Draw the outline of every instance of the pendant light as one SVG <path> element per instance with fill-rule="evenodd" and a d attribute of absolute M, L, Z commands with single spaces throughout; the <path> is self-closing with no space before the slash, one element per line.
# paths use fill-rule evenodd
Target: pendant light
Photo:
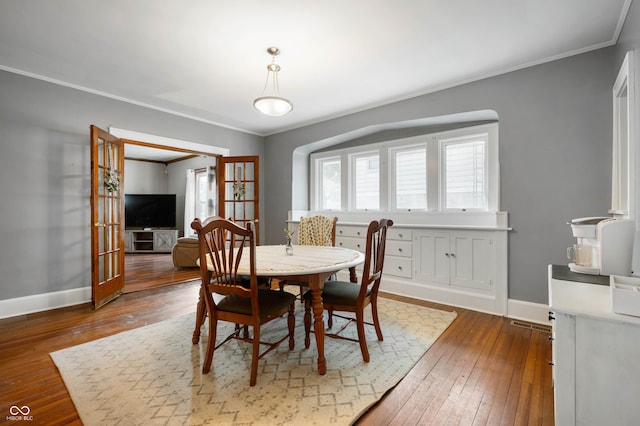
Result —
<path fill-rule="evenodd" d="M 272 62 L 267 67 L 267 76 L 262 96 L 255 99 L 253 105 L 259 111 L 264 114 L 277 117 L 282 116 L 290 112 L 293 108 L 292 103 L 288 100 L 279 96 L 278 72 L 281 70 L 280 66 L 275 63 L 275 56 L 280 55 L 280 50 L 276 47 L 269 47 L 266 52 L 272 56 Z M 266 92 L 270 86 L 271 93 Z"/>

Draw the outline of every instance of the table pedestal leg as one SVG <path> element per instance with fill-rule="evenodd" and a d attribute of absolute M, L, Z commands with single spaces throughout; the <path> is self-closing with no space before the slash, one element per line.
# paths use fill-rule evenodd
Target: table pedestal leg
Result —
<path fill-rule="evenodd" d="M 323 317 L 322 289 L 324 282 L 324 275 L 310 277 L 309 284 L 312 294 L 312 308 L 314 316 L 314 331 L 316 342 L 318 357 L 318 373 L 322 375 L 326 374 L 327 367 L 324 352 L 324 345 L 325 333 Z"/>

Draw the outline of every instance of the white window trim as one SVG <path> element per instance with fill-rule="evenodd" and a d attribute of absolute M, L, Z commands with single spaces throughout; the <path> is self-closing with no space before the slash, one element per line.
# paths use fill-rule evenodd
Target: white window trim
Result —
<path fill-rule="evenodd" d="M 464 211 L 489 212 L 499 211 L 500 201 L 499 169 L 498 130 L 497 124 L 490 124 L 464 129 L 458 129 L 439 133 L 435 136 L 438 144 L 440 168 L 439 175 L 439 211 L 446 212 Z M 485 191 L 487 195 L 487 205 L 486 209 L 447 209 L 444 191 L 445 168 L 444 164 L 443 145 L 451 143 L 462 143 L 479 138 L 486 138 L 485 173 Z"/>
<path fill-rule="evenodd" d="M 439 156 L 440 164 L 439 183 L 439 200 L 440 210 L 445 212 L 458 211 L 485 211 L 489 210 L 489 188 L 488 181 L 489 167 L 488 160 L 489 138 L 487 133 L 478 133 L 476 134 L 468 135 L 456 137 L 438 138 Z M 484 144 L 484 148 L 487 155 L 484 155 L 484 163 L 483 192 L 485 196 L 484 204 L 487 208 L 473 208 L 469 207 L 463 208 L 448 208 L 446 185 L 447 173 L 445 152 L 447 147 L 450 146 L 468 143 L 482 141 Z"/>
<path fill-rule="evenodd" d="M 312 196 L 311 203 L 317 210 L 328 211 L 334 211 L 331 209 L 322 209 L 322 191 L 320 190 L 320 186 L 323 181 L 323 171 L 322 167 L 318 167 L 318 164 L 330 161 L 340 160 L 341 164 L 341 174 L 344 170 L 344 160 L 340 154 L 336 155 L 324 156 L 313 162 L 312 160 L 310 169 L 311 171 L 311 188 L 313 189 L 311 193 Z M 345 200 L 344 187 L 341 191 L 341 206 L 345 206 Z M 342 208 L 337 211 L 342 211 Z"/>
<path fill-rule="evenodd" d="M 416 145 L 427 144 L 427 211 L 421 209 L 413 210 L 408 214 L 461 212 L 461 209 L 445 210 L 440 197 L 440 191 L 443 186 L 441 174 L 441 164 L 439 148 L 439 140 L 467 137 L 480 134 L 487 134 L 486 160 L 487 209 L 480 210 L 467 210 L 471 212 L 499 212 L 500 202 L 498 123 L 491 123 L 482 125 L 388 141 L 310 154 L 310 204 L 311 211 L 324 212 L 330 212 L 320 208 L 319 189 L 320 182 L 317 167 L 318 162 L 330 158 L 341 157 L 341 169 L 343 174 L 341 190 L 342 199 L 340 212 L 359 212 L 354 207 L 355 200 L 352 196 L 353 186 L 351 174 L 351 156 L 378 151 L 380 155 L 380 211 L 408 212 L 406 209 L 394 209 L 395 203 L 391 194 L 394 187 L 392 180 L 393 172 L 390 158 L 392 150 Z"/>
<path fill-rule="evenodd" d="M 613 140 L 612 155 L 613 159 L 612 170 L 612 196 L 610 213 L 616 216 L 632 219 L 636 219 L 636 189 L 635 185 L 636 129 L 636 98 L 633 52 L 629 50 L 626 54 L 613 87 Z"/>
<path fill-rule="evenodd" d="M 354 152 L 347 154 L 348 158 L 348 198 L 347 203 L 349 211 L 381 211 L 386 210 L 384 200 L 387 198 L 383 194 L 382 182 L 386 179 L 386 170 L 382 163 L 387 164 L 383 160 L 383 156 L 386 156 L 384 149 L 375 149 L 373 150 L 366 150 Z M 377 154 L 379 162 L 379 180 L 378 184 L 379 196 L 379 205 L 377 209 L 373 208 L 358 209 L 356 205 L 356 199 L 355 195 L 356 191 L 355 170 L 356 166 L 355 163 L 358 158 L 372 156 Z"/>
<path fill-rule="evenodd" d="M 429 202 L 429 165 L 429 148 L 425 138 L 423 142 L 390 147 L 387 152 L 389 157 L 389 193 L 390 211 L 401 211 L 405 212 L 412 211 L 419 211 L 423 212 L 428 211 L 430 203 Z M 426 169 L 425 182 L 427 186 L 426 202 L 427 204 L 426 208 L 412 208 L 410 209 L 397 207 L 397 193 L 396 189 L 397 185 L 396 178 L 396 167 L 395 154 L 401 152 L 414 150 L 424 148 L 427 165 Z"/>

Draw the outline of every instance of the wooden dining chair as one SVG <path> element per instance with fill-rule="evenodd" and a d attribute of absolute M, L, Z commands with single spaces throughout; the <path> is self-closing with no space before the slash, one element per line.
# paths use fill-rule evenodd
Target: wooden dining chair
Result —
<path fill-rule="evenodd" d="M 322 215 L 317 215 L 309 218 L 301 217 L 298 229 L 298 245 L 325 246 L 335 246 L 336 240 L 336 229 L 337 217 L 330 218 Z M 308 283 L 304 281 L 287 279 L 281 279 L 279 282 L 281 292 L 285 285 L 295 285 L 299 286 L 300 292 L 300 300 L 303 302 L 304 287 L 308 287 Z"/>
<path fill-rule="evenodd" d="M 205 375 L 210 371 L 215 350 L 233 338 L 252 343 L 252 352 L 250 376 L 250 385 L 254 386 L 257 378 L 258 360 L 288 338 L 290 351 L 294 348 L 294 331 L 295 325 L 294 308 L 296 297 L 289 293 L 259 289 L 255 263 L 256 253 L 255 228 L 251 222 L 244 228 L 228 220 L 218 217 L 212 217 L 201 223 L 199 219 L 195 219 L 191 226 L 197 232 L 199 244 L 199 261 L 202 280 L 201 295 L 204 299 L 209 322 L 209 334 L 206 353 L 202 370 Z M 260 341 L 260 326 L 287 314 L 288 334 L 273 343 Z M 218 321 L 227 321 L 235 324 L 235 330 L 216 346 L 217 328 Z M 245 262 L 249 259 L 249 275 L 239 273 L 239 267 L 243 258 Z M 240 332 L 247 330 L 247 326 L 252 328 L 253 336 Z M 260 344 L 268 347 L 264 352 L 260 353 Z M 247 276 L 250 282 L 247 286 Z"/>
<path fill-rule="evenodd" d="M 193 334 L 192 341 L 194 345 L 199 343 L 201 326 L 205 322 L 207 315 L 207 311 L 205 303 L 204 294 L 201 288 L 196 310 L 196 322 Z M 271 289 L 271 277 L 266 277 L 258 276 L 258 288 Z M 244 286 L 248 288 L 250 283 L 250 277 L 246 275 L 242 275 L 240 281 Z M 198 253 L 198 260 L 196 260 L 196 266 L 199 266 L 199 251 Z M 228 220 L 235 223 L 230 217 Z M 253 229 L 257 232 L 256 225 Z M 252 222 L 257 223 L 257 220 Z M 195 242 L 198 242 L 197 237 Z"/>
<path fill-rule="evenodd" d="M 325 333 L 325 336 L 359 342 L 364 361 L 369 362 L 370 358 L 367 346 L 364 325 L 366 324 L 374 326 L 379 341 L 384 340 L 379 321 L 377 303 L 378 293 L 383 269 L 385 252 L 387 229 L 393 225 L 393 221 L 388 219 L 382 219 L 378 221 L 372 221 L 369 225 L 367 234 L 364 265 L 360 284 L 344 281 L 325 281 L 322 295 L 324 309 L 328 311 L 328 329 L 333 328 L 333 315 L 349 320 L 336 333 Z M 304 296 L 305 304 L 304 324 L 305 328 L 305 347 L 310 348 L 311 309 L 312 297 L 311 291 L 307 291 Z M 352 322 L 356 322 L 358 339 L 345 337 L 339 334 Z M 364 322 L 364 309 L 371 304 L 373 323 Z M 355 315 L 347 316 L 335 314 L 336 311 L 351 313 Z"/>

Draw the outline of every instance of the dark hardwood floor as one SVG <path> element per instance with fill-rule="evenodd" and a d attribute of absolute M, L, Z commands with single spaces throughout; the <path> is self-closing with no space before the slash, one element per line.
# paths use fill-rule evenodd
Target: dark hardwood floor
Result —
<path fill-rule="evenodd" d="M 548 333 L 512 325 L 508 319 L 463 309 L 455 308 L 459 316 L 403 380 L 358 421 L 357 425 L 440 425 L 553 425 L 553 391 L 551 383 L 551 369 L 548 364 L 551 352 Z M 0 320 L 0 423 L 16 424 L 6 418 L 10 405 L 29 406 L 34 420 L 29 424 L 81 424 L 63 381 L 48 354 L 54 351 L 194 311 L 200 283 L 192 281 L 170 286 L 160 286 L 149 290 L 125 294 L 96 312 L 87 304 Z M 421 305 L 448 310 L 453 308 L 427 302 L 411 301 Z M 406 302 L 410 299 L 392 297 Z"/>
<path fill-rule="evenodd" d="M 200 278 L 200 273 L 198 268 L 178 268 L 173 265 L 172 257 L 170 253 L 156 254 L 136 253 L 136 254 L 125 254 L 125 283 L 124 292 L 127 293 L 155 288 L 162 286 L 180 283 Z"/>

